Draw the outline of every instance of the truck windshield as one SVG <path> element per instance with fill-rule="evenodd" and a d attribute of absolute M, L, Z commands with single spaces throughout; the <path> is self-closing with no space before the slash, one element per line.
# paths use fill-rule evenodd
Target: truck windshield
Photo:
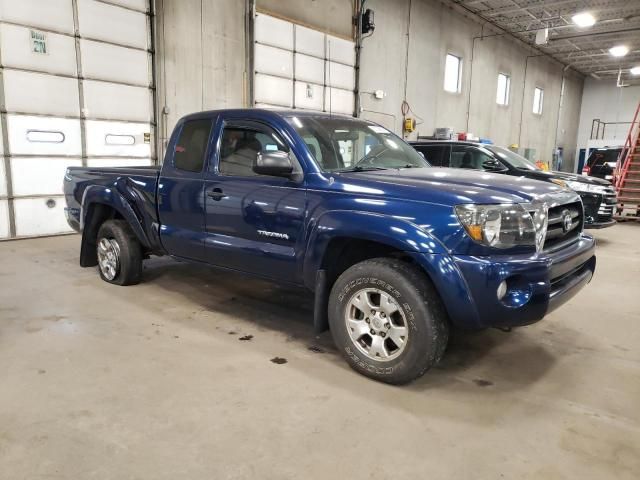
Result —
<path fill-rule="evenodd" d="M 360 120 L 336 117 L 314 116 L 287 116 L 287 120 L 303 139 L 318 165 L 325 171 L 330 172 L 358 171 L 386 169 L 429 167 L 428 162 L 415 150 L 398 137 L 383 127 Z"/>
<path fill-rule="evenodd" d="M 528 160 L 524 157 L 506 148 L 492 145 L 493 146 L 485 146 L 487 148 L 503 160 L 508 164 L 515 168 L 522 170 L 541 170 L 534 163 Z"/>

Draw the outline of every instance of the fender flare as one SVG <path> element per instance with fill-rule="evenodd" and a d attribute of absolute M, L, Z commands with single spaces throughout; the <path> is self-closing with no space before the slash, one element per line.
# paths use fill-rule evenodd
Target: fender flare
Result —
<path fill-rule="evenodd" d="M 335 210 L 325 212 L 312 222 L 303 264 L 303 279 L 306 286 L 315 291 L 316 277 L 316 272 L 320 270 L 329 244 L 332 239 L 343 237 L 376 242 L 409 253 L 419 253 L 442 254 L 447 252 L 444 246 L 434 237 L 416 224 L 402 218 L 362 211 Z"/>
<path fill-rule="evenodd" d="M 97 232 L 98 225 L 94 225 L 95 222 L 92 214 L 95 210 L 96 205 L 103 205 L 115 211 L 125 219 L 137 238 L 144 247 L 149 248 L 150 243 L 141 222 L 128 199 L 117 189 L 118 181 L 115 186 L 94 185 L 89 187 L 84 191 L 81 203 L 80 222 L 80 227 L 82 232 L 81 253 L 81 266 L 93 266 L 98 261 L 93 258 L 95 255 L 92 251 L 95 242 L 90 236 Z"/>

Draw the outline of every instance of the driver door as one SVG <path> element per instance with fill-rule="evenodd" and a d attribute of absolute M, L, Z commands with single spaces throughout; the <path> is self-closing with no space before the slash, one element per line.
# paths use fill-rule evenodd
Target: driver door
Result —
<path fill-rule="evenodd" d="M 275 130 L 259 122 L 230 120 L 223 122 L 219 136 L 220 140 L 214 159 L 213 168 L 205 175 L 205 247 L 208 263 L 293 283 L 298 276 L 304 244 L 304 223 L 306 212 L 306 192 L 301 169 L 289 146 Z M 253 164 L 258 153 L 276 150 L 289 152 L 294 166 L 294 175 L 290 178 L 260 175 L 253 172 Z"/>

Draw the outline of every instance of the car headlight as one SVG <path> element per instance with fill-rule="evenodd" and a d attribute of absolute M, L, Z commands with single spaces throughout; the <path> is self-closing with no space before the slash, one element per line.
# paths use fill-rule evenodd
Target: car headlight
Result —
<path fill-rule="evenodd" d="M 586 193 L 605 194 L 607 189 L 603 186 L 584 183 L 573 181 L 564 182 L 566 186 L 577 192 Z"/>
<path fill-rule="evenodd" d="M 504 249 L 516 246 L 534 246 L 538 252 L 542 249 L 547 227 L 547 207 L 543 204 L 509 204 L 491 205 L 463 204 L 455 207 L 455 213 L 468 234 L 474 241 L 487 246 Z"/>

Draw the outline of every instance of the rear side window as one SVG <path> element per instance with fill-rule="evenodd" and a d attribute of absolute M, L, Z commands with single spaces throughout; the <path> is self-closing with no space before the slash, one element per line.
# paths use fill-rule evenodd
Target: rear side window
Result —
<path fill-rule="evenodd" d="M 192 172 L 201 172 L 202 170 L 212 123 L 210 119 L 200 119 L 185 122 L 175 147 L 174 158 L 174 167 L 181 170 Z"/>
<path fill-rule="evenodd" d="M 423 154 L 428 163 L 433 166 L 444 167 L 448 166 L 449 160 L 448 155 L 448 151 L 449 147 L 446 145 L 419 145 L 415 146 L 416 150 Z"/>
<path fill-rule="evenodd" d="M 469 146 L 455 146 L 452 148 L 451 159 L 451 167 L 454 168 L 484 170 L 484 163 L 494 161 L 493 157 L 475 147 Z"/>

